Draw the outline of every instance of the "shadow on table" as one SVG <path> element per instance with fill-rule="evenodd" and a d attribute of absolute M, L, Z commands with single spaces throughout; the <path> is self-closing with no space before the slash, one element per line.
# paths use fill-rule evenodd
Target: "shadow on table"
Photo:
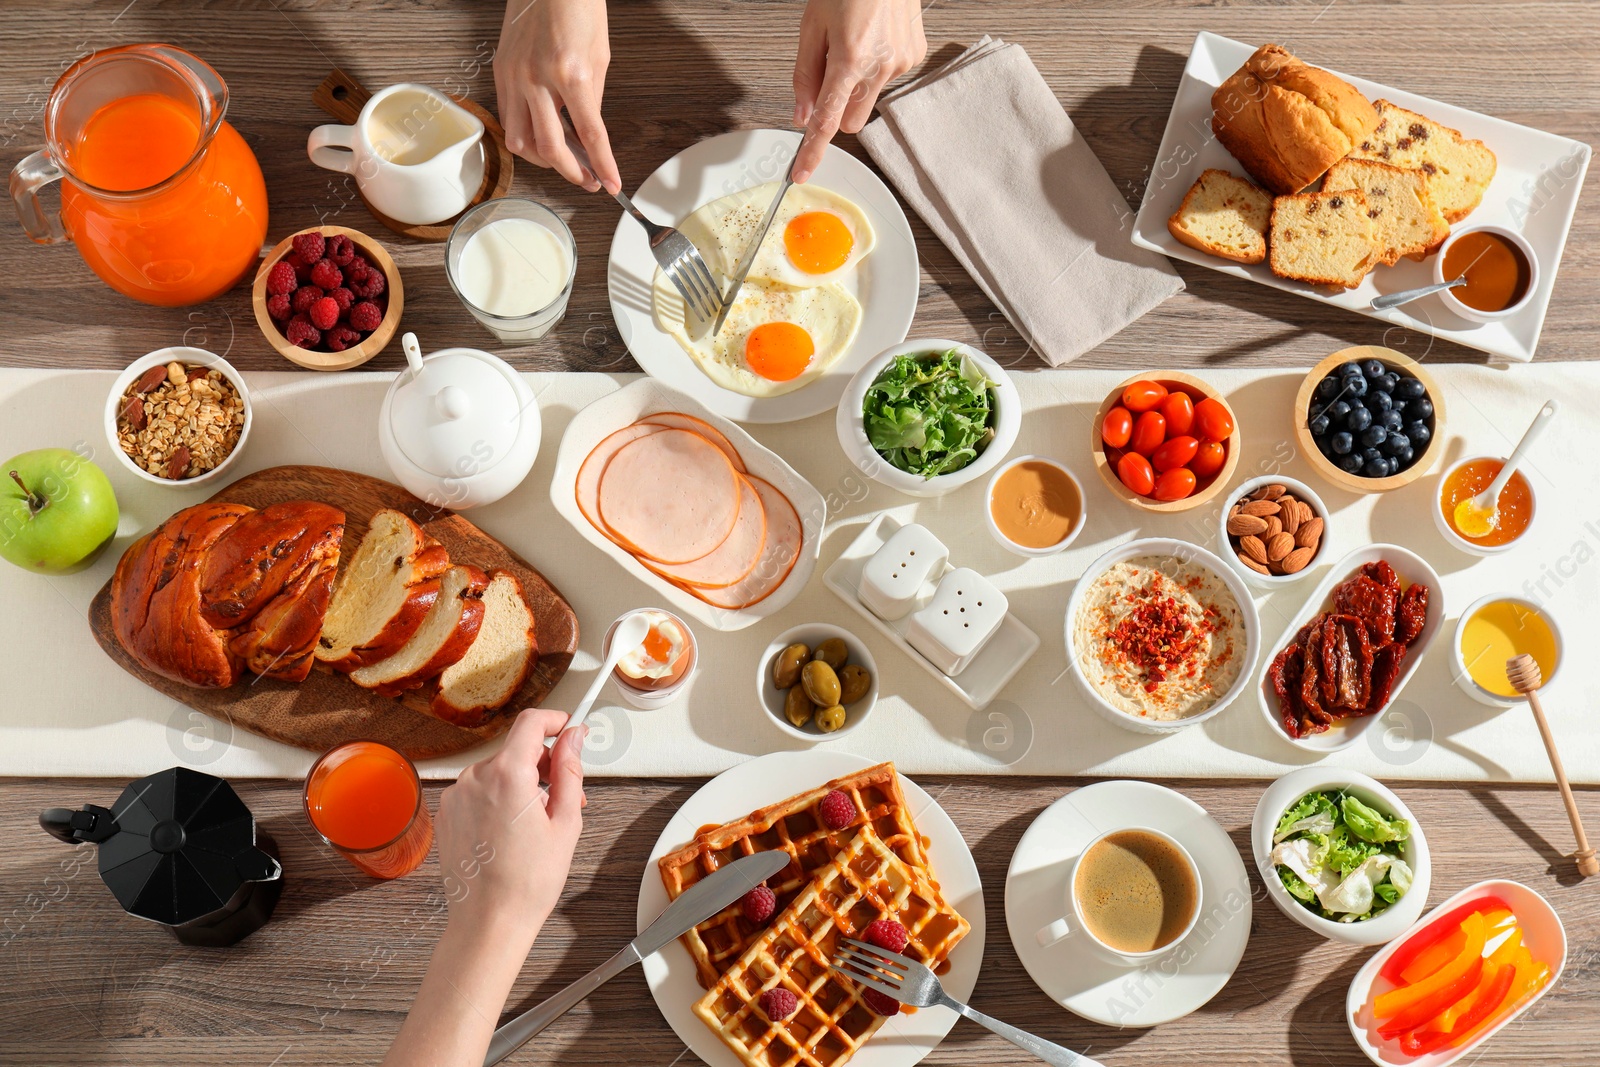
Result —
<path fill-rule="evenodd" d="M 272 916 L 272 923 L 284 923 L 310 911 L 338 900 L 347 895 L 385 884 L 366 875 L 333 849 L 315 837 L 302 810 L 287 814 L 264 817 L 257 821 L 258 843 L 263 843 L 276 854 L 284 870 L 284 890 Z"/>
<path fill-rule="evenodd" d="M 1521 840 L 1536 850 L 1548 865 L 1546 871 L 1563 887 L 1575 885 L 1584 880 L 1570 854 L 1562 851 L 1532 827 L 1494 792 L 1474 790 L 1470 793 L 1486 810 Z M 1551 803 L 1556 803 L 1558 796 L 1553 786 L 1527 788 L 1528 792 L 1542 788 L 1551 795 Z"/>

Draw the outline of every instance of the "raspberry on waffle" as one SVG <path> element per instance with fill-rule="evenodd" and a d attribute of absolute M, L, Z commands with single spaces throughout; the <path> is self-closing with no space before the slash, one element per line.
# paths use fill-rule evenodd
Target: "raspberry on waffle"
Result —
<path fill-rule="evenodd" d="M 876 838 L 911 868 L 926 871 L 924 843 L 916 829 L 891 761 L 860 770 L 759 810 L 728 824 L 703 828 L 691 843 L 659 859 L 659 867 L 669 898 L 674 900 L 691 886 L 726 863 L 755 852 L 782 849 L 792 857 L 789 866 L 768 881 L 780 913 L 798 894 L 866 825 L 874 828 Z M 694 959 L 700 984 L 709 989 L 768 926 L 751 923 L 736 903 L 682 936 L 681 940 Z M 818 808 L 823 798 L 835 790 L 845 793 L 855 806 L 856 818 L 842 829 L 832 830 L 822 821 Z"/>
<path fill-rule="evenodd" d="M 888 918 L 904 926 L 909 938 L 903 953 L 937 970 L 971 926 L 949 906 L 923 870 L 907 864 L 868 827 L 863 827 L 831 863 L 822 869 L 695 1005 L 693 1010 L 748 1067 L 836 1067 L 850 1058 L 885 1022 L 863 1002 L 864 987 L 829 968 L 841 938 L 860 937 L 872 922 Z M 762 1006 L 764 994 L 773 989 L 786 989 L 797 1000 L 797 1007 L 782 1019 L 772 1020 Z"/>

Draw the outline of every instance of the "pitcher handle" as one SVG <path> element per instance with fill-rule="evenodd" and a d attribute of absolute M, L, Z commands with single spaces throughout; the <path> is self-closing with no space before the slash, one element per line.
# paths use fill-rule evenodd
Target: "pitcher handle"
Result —
<path fill-rule="evenodd" d="M 70 238 L 57 212 L 47 211 L 37 195 L 41 188 L 63 177 L 63 173 L 52 160 L 47 150 L 40 149 L 16 164 L 10 175 L 10 190 L 20 222 L 30 239 L 39 244 L 52 244 L 65 242 Z"/>
<path fill-rule="evenodd" d="M 319 167 L 348 174 L 354 173 L 354 146 L 355 126 L 329 124 L 316 127 L 309 135 L 307 149 L 310 160 Z"/>

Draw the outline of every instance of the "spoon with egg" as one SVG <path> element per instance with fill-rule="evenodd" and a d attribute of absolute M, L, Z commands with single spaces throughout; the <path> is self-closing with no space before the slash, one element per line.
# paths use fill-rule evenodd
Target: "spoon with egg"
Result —
<path fill-rule="evenodd" d="M 1466 537 L 1484 537 L 1494 530 L 1498 519 L 1497 503 L 1499 496 L 1521 462 L 1525 453 L 1543 432 L 1557 411 L 1557 402 L 1549 399 L 1540 410 L 1495 479 L 1481 492 L 1475 496 L 1462 500 L 1457 504 L 1452 519 L 1456 530 Z"/>
<path fill-rule="evenodd" d="M 608 653 L 589 689 L 570 716 L 565 730 L 582 724 L 618 663 L 625 655 L 636 649 L 645 641 L 651 625 L 648 617 L 642 613 L 634 613 L 621 622 L 613 634 Z M 546 747 L 552 747 L 558 738 L 550 737 L 545 740 Z"/>
<path fill-rule="evenodd" d="M 1589 845 L 1566 774 L 1537 692 L 1542 680 L 1540 668 L 1533 656 L 1525 653 L 1510 658 L 1506 664 L 1507 676 L 1513 688 L 1526 696 L 1545 747 L 1574 832 L 1578 848 L 1574 858 L 1581 876 L 1590 877 L 1600 874 L 1600 860 L 1595 849 Z"/>

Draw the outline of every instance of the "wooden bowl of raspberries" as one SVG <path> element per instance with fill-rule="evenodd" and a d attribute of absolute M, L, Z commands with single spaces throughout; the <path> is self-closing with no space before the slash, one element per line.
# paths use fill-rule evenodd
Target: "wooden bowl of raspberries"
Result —
<path fill-rule="evenodd" d="M 403 308 L 403 290 L 398 270 L 384 246 L 357 230 L 334 225 L 305 229 L 279 242 L 266 257 L 255 279 L 251 296 L 257 323 L 270 344 L 287 359 L 307 369 L 330 371 L 346 370 L 365 363 L 379 353 L 394 336 Z"/>

